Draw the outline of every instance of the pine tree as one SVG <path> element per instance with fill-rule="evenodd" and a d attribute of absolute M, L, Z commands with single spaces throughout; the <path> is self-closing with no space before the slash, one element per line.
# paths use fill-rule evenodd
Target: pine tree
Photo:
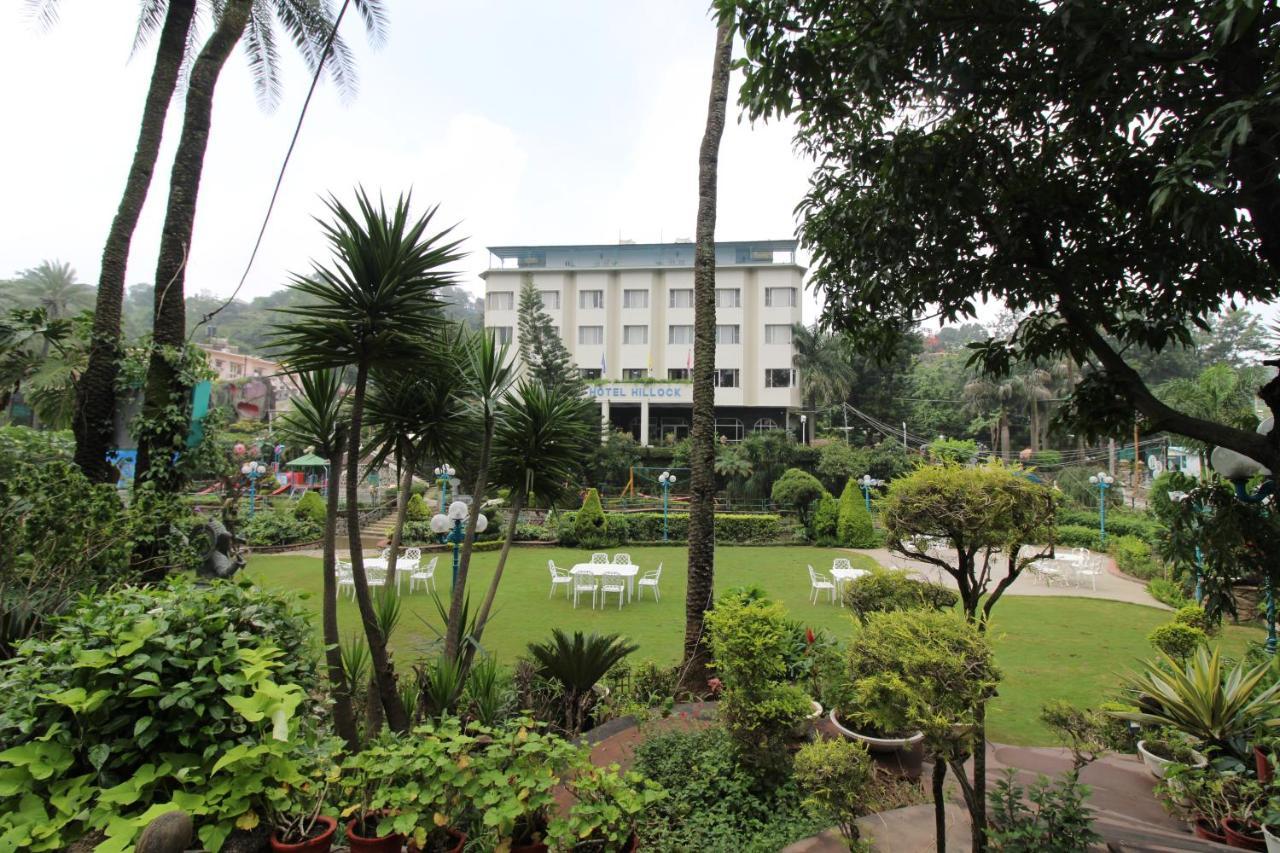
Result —
<path fill-rule="evenodd" d="M 522 284 L 518 312 L 519 355 L 531 378 L 548 388 L 566 388 L 585 393 L 581 378 L 573 365 L 571 357 L 546 310 L 540 294 L 535 288 L 532 275 L 525 275 Z"/>

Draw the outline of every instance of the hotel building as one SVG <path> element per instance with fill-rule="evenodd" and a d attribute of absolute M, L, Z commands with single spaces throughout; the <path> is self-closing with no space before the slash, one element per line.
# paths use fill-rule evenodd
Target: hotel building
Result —
<path fill-rule="evenodd" d="M 531 279 L 575 363 L 589 383 L 589 393 L 600 405 L 602 420 L 613 429 L 628 431 L 643 445 L 674 442 L 688 435 L 691 417 L 693 333 L 693 243 L 489 247 L 490 267 L 485 273 L 485 327 L 493 329 L 499 341 L 518 346 L 518 303 L 523 282 Z M 726 441 L 740 441 L 748 433 L 780 429 L 799 431 L 800 392 L 793 358 L 792 325 L 800 323 L 803 268 L 796 263 L 796 240 L 716 243 L 716 430 Z"/>

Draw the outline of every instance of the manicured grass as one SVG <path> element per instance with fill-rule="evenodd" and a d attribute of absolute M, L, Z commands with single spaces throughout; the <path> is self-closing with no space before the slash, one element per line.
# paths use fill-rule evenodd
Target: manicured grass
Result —
<path fill-rule="evenodd" d="M 1052 745 L 1052 735 L 1037 721 L 1040 706 L 1058 697 L 1082 705 L 1098 705 L 1116 688 L 1117 675 L 1153 653 L 1145 638 L 1151 629 L 1169 619 L 1169 612 L 1141 606 L 1088 598 L 1007 596 L 996 606 L 992 630 L 1004 679 L 989 711 L 989 736 L 995 741 L 1023 745 Z M 635 601 L 623 608 L 593 609 L 583 601 L 575 611 L 561 588 L 554 599 L 546 598 L 550 587 L 547 559 L 567 568 L 588 558 L 583 549 L 513 548 L 495 604 L 495 614 L 484 637 L 484 646 L 506 663 L 523 652 L 530 641 L 546 639 L 552 629 L 623 633 L 641 647 L 632 659 L 677 663 L 683 644 L 686 550 L 682 547 L 630 547 L 626 549 L 644 572 L 664 563 L 660 601 Z M 856 567 L 874 565 L 869 557 L 810 547 L 717 547 L 716 591 L 754 583 L 784 605 L 792 615 L 845 641 L 854 633 L 849 612 L 828 603 L 810 604 L 806 563 L 826 571 L 835 556 L 848 556 Z M 246 571 L 261 584 L 309 593 L 307 603 L 318 615 L 322 565 L 316 556 L 253 556 Z M 410 597 L 405 584 L 403 617 L 391 645 L 402 668 L 429 649 L 441 625 L 430 596 L 420 590 Z M 482 599 L 497 561 L 496 551 L 473 555 L 471 594 L 474 609 Z M 340 598 L 339 619 L 344 638 L 359 629 L 357 611 L 349 597 Z M 1228 627 L 1223 638 L 1228 650 L 1240 652 L 1247 638 L 1261 639 L 1261 631 Z M 441 553 L 437 575 L 440 593 L 448 594 L 450 555 Z"/>

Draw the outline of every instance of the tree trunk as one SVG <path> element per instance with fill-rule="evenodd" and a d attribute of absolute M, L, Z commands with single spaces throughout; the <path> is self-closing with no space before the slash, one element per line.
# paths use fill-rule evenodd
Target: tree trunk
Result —
<path fill-rule="evenodd" d="M 983 853 L 987 849 L 986 826 L 987 807 L 986 798 L 985 702 L 979 702 L 974 710 L 973 796 L 970 804 L 972 831 L 972 853 Z"/>
<path fill-rule="evenodd" d="M 132 238 L 153 176 L 166 118 L 186 51 L 186 44 L 195 9 L 195 0 L 169 0 L 133 158 L 123 194 L 103 250 L 87 365 L 77 385 L 77 400 L 72 425 L 76 440 L 75 461 L 91 482 L 114 482 L 117 472 L 105 459 L 114 439 L 115 386 L 121 355 L 121 326 L 127 262 Z"/>
<path fill-rule="evenodd" d="M 1040 427 L 1039 406 L 1037 400 L 1033 399 L 1030 402 L 1030 446 L 1033 453 L 1037 452 L 1041 449 L 1040 442 Z"/>
<path fill-rule="evenodd" d="M 946 847 L 946 819 L 944 786 L 947 763 L 941 755 L 935 755 L 932 777 L 932 791 L 935 807 L 935 824 L 936 846 L 938 853 L 945 853 Z"/>
<path fill-rule="evenodd" d="M 415 463 L 412 447 L 405 449 L 401 457 L 402 463 L 405 467 L 402 473 L 397 503 L 397 511 L 395 523 L 389 545 L 389 552 L 392 557 L 392 561 L 388 568 L 386 584 L 386 589 L 396 589 L 396 576 L 398 561 L 409 500 Z"/>
<path fill-rule="evenodd" d="M 1000 414 L 999 427 L 1000 443 L 1002 460 L 1007 464 L 1010 460 L 1010 428 L 1007 411 L 1001 408 Z"/>
<path fill-rule="evenodd" d="M 715 415 L 714 410 L 715 325 L 715 235 L 719 146 L 724 129 L 733 35 L 732 12 L 723 15 L 717 30 L 706 125 L 699 153 L 699 199 L 697 212 L 694 281 L 695 324 L 692 421 L 690 436 L 690 488 L 686 620 L 681 683 L 686 690 L 702 694 L 707 688 L 708 651 L 704 633 L 704 615 L 713 606 L 714 582 Z"/>
<path fill-rule="evenodd" d="M 445 653 L 449 661 L 456 661 L 458 653 L 458 638 L 465 626 L 461 624 L 463 617 L 463 605 L 470 560 L 475 539 L 477 522 L 487 483 L 495 422 L 493 412 L 486 405 L 484 417 L 484 429 L 477 473 L 465 535 L 459 558 L 459 566 L 457 576 L 450 593 L 451 597 L 448 622 L 446 626 Z"/>
<path fill-rule="evenodd" d="M 520 511 L 524 503 L 525 495 L 523 490 L 512 496 L 512 507 L 503 544 L 491 582 L 477 617 L 475 639 L 479 641 L 486 625 L 515 535 Z M 467 653 L 468 668 L 474 647 Z"/>
<path fill-rule="evenodd" d="M 323 591 L 322 626 L 327 672 L 334 704 L 333 711 L 335 730 L 352 752 L 359 750 L 358 730 L 356 726 L 351 691 L 342 662 L 337 614 L 336 549 L 336 530 L 339 506 L 339 492 L 337 485 L 341 468 L 341 447 L 329 448 L 331 464 L 330 484 L 326 498 L 326 516 L 323 549 Z"/>
<path fill-rule="evenodd" d="M 353 394 L 349 429 L 346 491 L 349 546 L 355 593 L 370 652 L 374 682 L 389 725 L 397 733 L 407 732 L 410 724 L 398 694 L 396 676 L 388 655 L 385 638 L 381 633 L 373 608 L 363 562 L 359 518 L 358 495 L 362 415 L 368 375 L 368 365 L 359 365 Z"/>
<path fill-rule="evenodd" d="M 179 451 L 188 426 L 186 389 L 177 367 L 185 341 L 184 283 L 203 162 L 208 143 L 215 86 L 224 64 L 246 28 L 253 0 L 231 0 L 226 5 L 217 26 L 192 66 L 185 107 L 183 126 L 171 173 L 168 202 L 156 268 L 153 329 L 153 347 L 148 367 L 143 415 L 148 427 L 140 435 L 136 474 L 139 480 L 151 478 L 162 492 L 177 493 L 181 484 L 171 455 Z"/>

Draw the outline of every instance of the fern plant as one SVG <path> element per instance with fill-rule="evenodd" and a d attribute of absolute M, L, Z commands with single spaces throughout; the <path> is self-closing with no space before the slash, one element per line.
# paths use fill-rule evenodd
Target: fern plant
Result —
<path fill-rule="evenodd" d="M 616 634 L 607 635 L 574 633 L 571 638 L 559 629 L 553 629 L 551 642 L 529 644 L 529 651 L 540 666 L 541 674 L 561 684 L 564 690 L 563 705 L 565 729 L 572 734 L 580 734 L 588 709 L 592 690 L 614 665 L 639 648 Z"/>

